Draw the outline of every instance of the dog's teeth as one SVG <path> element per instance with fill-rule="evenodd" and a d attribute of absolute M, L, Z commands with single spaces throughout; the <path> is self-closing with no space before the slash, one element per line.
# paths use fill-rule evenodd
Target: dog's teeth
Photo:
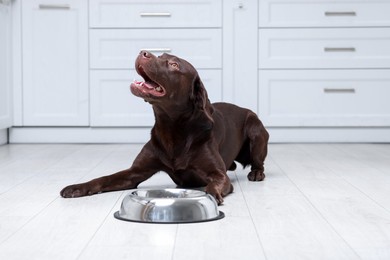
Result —
<path fill-rule="evenodd" d="M 161 87 L 157 87 L 156 90 L 160 92 L 162 90 Z"/>
<path fill-rule="evenodd" d="M 134 83 L 137 85 L 141 85 L 142 87 L 143 82 L 137 81 L 139 80 L 134 80 Z"/>

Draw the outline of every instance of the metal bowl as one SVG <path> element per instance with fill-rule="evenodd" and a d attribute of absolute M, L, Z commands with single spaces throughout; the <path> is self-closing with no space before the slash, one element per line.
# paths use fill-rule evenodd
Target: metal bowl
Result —
<path fill-rule="evenodd" d="M 163 189 L 159 190 L 136 190 L 126 195 L 122 202 L 120 210 L 113 215 L 118 219 L 127 221 L 149 223 L 191 223 L 217 220 L 224 217 L 224 213 L 219 211 L 214 197 L 202 191 L 186 189 Z"/>

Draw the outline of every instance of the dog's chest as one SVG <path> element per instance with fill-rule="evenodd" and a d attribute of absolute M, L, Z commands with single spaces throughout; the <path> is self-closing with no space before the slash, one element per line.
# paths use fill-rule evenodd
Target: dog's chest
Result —
<path fill-rule="evenodd" d="M 190 169 L 197 168 L 197 166 L 200 155 L 204 153 L 205 143 L 202 139 L 199 139 L 199 134 L 187 134 L 192 132 L 187 129 L 185 132 L 182 128 L 182 131 L 169 131 L 171 132 L 164 131 L 158 132 L 158 138 L 155 139 L 155 147 L 158 147 L 161 162 L 163 163 L 170 172 L 179 172 Z"/>
<path fill-rule="evenodd" d="M 204 177 L 206 175 L 204 170 L 200 169 L 203 168 L 191 163 L 191 158 L 189 157 L 184 158 L 180 157 L 172 160 L 171 167 L 166 171 L 171 178 L 178 186 L 183 187 L 198 187 L 205 186 L 207 183 Z"/>
<path fill-rule="evenodd" d="M 164 158 L 163 162 L 166 167 L 170 169 L 171 173 L 172 172 L 182 171 L 188 169 L 190 166 L 191 159 L 191 155 L 186 153 L 182 154 L 171 154 L 171 156 L 166 156 L 168 157 Z"/>

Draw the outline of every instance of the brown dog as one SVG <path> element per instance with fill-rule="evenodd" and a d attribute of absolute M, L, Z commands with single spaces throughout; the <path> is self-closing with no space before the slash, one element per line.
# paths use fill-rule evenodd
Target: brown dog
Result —
<path fill-rule="evenodd" d="M 235 160 L 244 166 L 251 165 L 251 170 L 247 177 L 251 181 L 262 181 L 264 177 L 264 161 L 267 155 L 268 133 L 254 112 L 228 103 L 210 103 L 207 93 L 197 72 L 191 64 L 180 58 L 167 54 L 157 57 L 146 51 L 141 51 L 136 60 L 135 66 L 138 73 L 144 78 L 144 82 L 135 81 L 131 86 L 131 92 L 135 95 L 152 104 L 155 117 L 155 124 L 151 132 L 151 139 L 143 148 L 130 168 L 111 175 L 95 179 L 85 183 L 68 186 L 61 191 L 61 196 L 66 198 L 90 195 L 102 192 L 136 188 L 140 183 L 146 180 L 159 171 L 165 171 L 179 187 L 205 187 L 206 192 L 214 196 L 220 205 L 223 201 L 223 197 L 232 192 L 233 188 L 226 171 L 236 169 Z"/>

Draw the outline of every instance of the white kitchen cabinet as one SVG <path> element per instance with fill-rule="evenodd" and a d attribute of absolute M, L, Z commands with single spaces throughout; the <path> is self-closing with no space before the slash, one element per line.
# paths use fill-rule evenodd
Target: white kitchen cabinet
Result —
<path fill-rule="evenodd" d="M 0 129 L 9 128 L 12 124 L 12 106 L 11 102 L 12 98 L 11 87 L 11 15 L 10 4 L 0 3 Z"/>
<path fill-rule="evenodd" d="M 156 55 L 164 53 L 175 55 L 188 61 L 197 69 L 207 89 L 212 101 L 222 101 L 222 65 L 223 59 L 222 28 L 222 1 L 206 0 L 187 0 L 159 1 L 121 0 L 114 2 L 98 0 L 91 0 L 89 5 L 90 21 L 89 39 L 90 57 L 90 91 L 91 127 L 151 127 L 154 123 L 154 117 L 151 105 L 146 103 L 141 99 L 132 95 L 129 90 L 130 83 L 135 79 L 141 79 L 134 69 L 135 60 L 141 50 L 147 50 Z"/>
<path fill-rule="evenodd" d="M 88 0 L 67 0 L 59 2 L 52 0 L 32 0 L 22 2 L 22 36 L 23 42 L 22 46 L 23 62 L 23 126 L 89 126 L 88 77 Z"/>
<path fill-rule="evenodd" d="M 290 129 L 298 129 L 311 140 L 316 141 L 321 140 L 319 136 L 310 137 L 303 131 L 311 130 L 319 135 L 329 134 L 329 128 L 336 133 L 348 129 L 351 135 L 359 128 L 371 129 L 373 133 L 379 129 L 382 140 L 387 140 L 390 132 L 390 106 L 387 100 L 390 92 L 390 2 L 385 0 L 365 1 L 347 0 L 343 1 L 329 0 L 325 1 L 319 0 L 259 0 L 258 56 L 259 114 L 266 126 L 282 133 Z M 364 135 L 361 140 L 375 140 L 369 135 Z M 345 141 L 347 137 L 338 137 L 338 140 Z M 302 136 L 295 140 L 306 140 Z"/>
<path fill-rule="evenodd" d="M 185 58 L 194 65 L 201 75 L 212 102 L 221 101 L 230 102 L 257 111 L 270 133 L 272 142 L 305 141 L 332 141 L 385 142 L 390 140 L 390 108 L 387 100 L 390 94 L 390 0 L 361 1 L 357 0 L 191 0 L 118 0 L 114 1 L 100 0 L 13 0 L 13 10 L 22 17 L 13 16 L 17 24 L 21 20 L 21 28 L 14 32 L 13 48 L 14 86 L 14 127 L 9 130 L 10 142 L 142 142 L 148 140 L 154 119 L 151 106 L 130 93 L 129 86 L 134 79 L 139 79 L 134 70 L 134 62 L 141 49 L 148 49 L 157 55 L 166 52 Z"/>

